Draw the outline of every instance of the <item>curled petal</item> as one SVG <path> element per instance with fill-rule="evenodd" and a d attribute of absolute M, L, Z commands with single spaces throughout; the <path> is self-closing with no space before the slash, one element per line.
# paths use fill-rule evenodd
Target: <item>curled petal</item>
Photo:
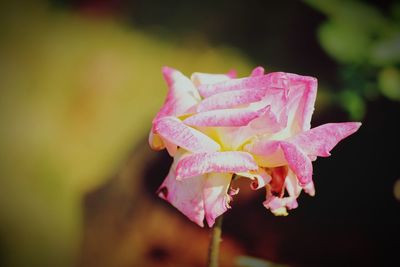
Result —
<path fill-rule="evenodd" d="M 229 190 L 228 194 L 230 197 L 234 196 L 238 194 L 240 190 L 240 188 L 232 188 L 232 186 Z"/>
<path fill-rule="evenodd" d="M 272 213 L 276 216 L 287 216 L 288 214 L 287 210 L 290 209 L 288 210 L 294 209 L 298 207 L 298 205 L 297 201 L 295 197 L 283 197 L 283 198 L 272 195 L 274 194 L 267 193 L 267 197 L 263 204 L 265 208 L 270 209 Z"/>
<path fill-rule="evenodd" d="M 229 202 L 231 198 L 227 193 L 231 180 L 232 174 L 228 173 L 214 173 L 192 177 L 191 179 L 179 180 L 175 176 L 177 164 L 184 154 L 183 150 L 179 149 L 175 157 L 168 175 L 158 190 L 159 197 L 171 203 L 176 208 L 194 222 L 203 228 L 204 224 L 204 217 L 210 227 L 214 224 L 216 218 L 226 211 L 230 207 Z"/>
<path fill-rule="evenodd" d="M 255 159 L 260 166 L 271 167 L 275 167 L 287 165 L 291 168 L 298 177 L 300 184 L 305 185 L 312 181 L 312 164 L 310 159 L 299 147 L 294 144 L 288 142 L 282 141 L 271 141 L 267 139 L 261 139 L 249 144 L 244 147 L 245 151 L 247 151 L 255 155 Z"/>
<path fill-rule="evenodd" d="M 198 89 L 201 96 L 205 97 L 209 97 L 218 93 L 246 89 L 270 89 L 274 88 L 287 89 L 288 81 L 286 73 L 280 72 L 276 72 L 260 76 L 251 77 L 238 79 L 233 79 L 213 84 L 207 84 L 199 86 Z"/>
<path fill-rule="evenodd" d="M 227 192 L 231 181 L 232 173 L 210 173 L 207 177 L 204 187 L 203 194 L 204 201 L 205 217 L 208 225 L 211 227 L 214 225 L 216 218 L 222 214 L 229 208 L 230 208 L 229 204 L 230 198 Z"/>
<path fill-rule="evenodd" d="M 280 145 L 290 168 L 296 175 L 301 185 L 306 185 L 312 181 L 312 176 L 313 170 L 311 161 L 304 152 L 301 151 L 296 145 L 286 142 L 281 142 Z"/>
<path fill-rule="evenodd" d="M 313 182 L 311 180 L 311 182 L 303 186 L 304 191 L 311 196 L 315 196 L 315 187 Z"/>
<path fill-rule="evenodd" d="M 233 70 L 226 74 L 216 74 L 202 73 L 196 72 L 191 75 L 191 79 L 195 86 L 199 86 L 203 84 L 212 84 L 225 81 L 236 77 L 236 72 Z"/>
<path fill-rule="evenodd" d="M 275 196 L 271 194 L 267 197 L 267 198 L 263 203 L 264 207 L 271 210 L 272 213 L 277 216 L 286 216 L 288 215 L 286 207 L 286 200 Z"/>
<path fill-rule="evenodd" d="M 357 131 L 362 124 L 358 122 L 347 122 L 345 123 L 328 123 L 299 134 L 290 139 L 290 141 L 300 147 L 307 155 L 312 156 L 317 156 L 326 157 L 330 156 L 330 151 L 343 139 L 347 137 Z"/>
<path fill-rule="evenodd" d="M 161 150 L 165 148 L 165 146 L 162 140 L 158 134 L 153 133 L 153 130 L 151 130 L 149 134 L 148 142 L 149 142 L 150 147 L 154 150 Z"/>
<path fill-rule="evenodd" d="M 164 117 L 155 122 L 155 130 L 161 137 L 165 139 L 169 142 L 185 149 L 191 152 L 211 152 L 216 151 L 220 149 L 220 145 L 206 135 L 184 124 L 178 119 L 174 117 Z"/>
<path fill-rule="evenodd" d="M 230 91 L 216 94 L 205 99 L 198 105 L 197 110 L 199 112 L 221 109 L 225 109 L 235 107 L 241 105 L 245 105 L 254 102 L 259 101 L 266 95 L 266 90 L 249 90 L 243 89 L 245 90 Z"/>
<path fill-rule="evenodd" d="M 286 73 L 286 76 L 289 82 L 288 85 L 288 109 L 291 116 L 289 125 L 294 132 L 299 132 L 309 130 L 311 126 L 310 124 L 312 113 L 313 115 L 315 101 L 317 92 L 317 79 L 313 77 L 298 75 L 294 74 Z"/>
<path fill-rule="evenodd" d="M 285 188 L 290 197 L 292 197 L 297 198 L 300 194 L 302 190 L 302 188 L 298 182 L 298 180 L 295 174 L 290 170 L 288 170 L 288 172 L 287 176 L 285 180 Z M 310 183 L 305 186 L 313 185 L 313 182 Z"/>
<path fill-rule="evenodd" d="M 250 188 L 254 190 L 256 190 L 266 186 L 270 182 L 272 178 L 271 177 L 264 169 L 260 168 L 255 172 L 247 172 L 235 173 L 238 175 L 242 177 L 248 178 L 252 180 L 253 180 L 250 185 Z"/>
<path fill-rule="evenodd" d="M 178 152 L 177 156 L 175 157 L 174 162 L 166 178 L 158 190 L 158 196 L 162 198 L 170 203 L 181 212 L 185 215 L 191 220 L 203 228 L 204 224 L 203 222 L 205 216 L 203 196 L 203 190 L 206 180 L 206 176 L 199 176 L 188 179 L 184 181 L 180 181 L 176 180 L 175 174 L 175 170 L 176 164 L 179 160 L 182 154 L 181 152 Z"/>
<path fill-rule="evenodd" d="M 245 126 L 249 124 L 252 120 L 264 114 L 266 107 L 264 109 L 257 111 L 250 109 L 228 109 L 216 110 L 208 111 L 196 114 L 188 118 L 183 121 L 187 125 L 199 127 L 234 127 Z"/>
<path fill-rule="evenodd" d="M 266 186 L 267 191 L 266 195 L 266 199 L 263 204 L 266 208 L 271 210 L 271 212 L 277 216 L 284 216 L 288 215 L 287 210 L 295 209 L 298 206 L 297 199 L 300 194 L 302 189 L 298 182 L 296 175 L 290 170 L 287 170 L 284 179 L 284 188 L 280 189 L 282 190 L 279 197 L 273 194 L 274 189 L 270 186 Z M 285 189 L 289 196 L 283 196 Z"/>
<path fill-rule="evenodd" d="M 181 159 L 178 164 L 176 170 L 176 175 L 177 179 L 183 179 L 200 175 L 213 172 L 220 173 L 231 173 L 246 172 L 250 170 L 257 170 L 258 167 L 253 158 L 250 154 L 246 152 L 234 151 L 227 151 L 225 152 L 199 153 L 189 155 Z"/>
<path fill-rule="evenodd" d="M 168 93 L 165 101 L 162 107 L 156 116 L 154 120 L 155 121 L 165 116 L 179 116 L 185 114 L 191 110 L 200 101 L 200 97 L 198 92 L 191 80 L 178 71 L 169 67 L 163 67 L 162 72 L 167 83 L 168 87 Z"/>

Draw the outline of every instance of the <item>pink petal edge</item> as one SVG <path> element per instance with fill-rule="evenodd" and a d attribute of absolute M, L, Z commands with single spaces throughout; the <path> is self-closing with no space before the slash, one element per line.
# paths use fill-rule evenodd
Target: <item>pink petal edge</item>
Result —
<path fill-rule="evenodd" d="M 330 123 L 319 126 L 305 132 L 303 132 L 291 138 L 289 141 L 297 145 L 310 156 L 314 156 L 327 157 L 331 155 L 330 152 L 340 141 L 352 134 L 356 132 L 360 127 L 362 123 L 356 122 L 347 122 L 343 123 Z"/>
<path fill-rule="evenodd" d="M 176 169 L 176 178 L 180 180 L 204 174 L 213 172 L 218 173 L 229 173 L 246 172 L 250 170 L 257 170 L 258 167 L 253 158 L 252 155 L 246 152 L 236 151 L 227 151 L 223 152 L 201 153 L 192 154 L 182 158 L 179 162 Z"/>
<path fill-rule="evenodd" d="M 181 147 L 191 152 L 212 152 L 220 150 L 220 145 L 212 139 L 206 135 L 197 130 L 187 126 L 178 119 L 174 117 L 164 117 L 155 122 L 155 129 L 156 133 L 169 142 Z"/>

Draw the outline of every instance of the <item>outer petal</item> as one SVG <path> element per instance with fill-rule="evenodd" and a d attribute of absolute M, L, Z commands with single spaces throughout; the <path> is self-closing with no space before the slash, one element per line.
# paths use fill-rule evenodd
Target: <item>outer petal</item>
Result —
<path fill-rule="evenodd" d="M 328 123 L 299 134 L 290 139 L 290 142 L 294 143 L 302 149 L 307 155 L 312 156 L 317 156 L 326 157 L 330 156 L 330 151 L 343 139 L 347 137 L 357 131 L 362 124 L 358 122 L 348 122 L 346 123 Z"/>
<path fill-rule="evenodd" d="M 164 117 L 155 122 L 155 130 L 161 137 L 165 139 L 169 142 L 181 147 L 189 151 L 194 152 L 211 152 L 216 151 L 220 149 L 220 145 L 210 138 L 204 134 L 199 131 L 185 125 L 178 119 L 174 117 Z"/>
<path fill-rule="evenodd" d="M 266 95 L 266 90 L 248 90 L 244 90 L 230 91 L 216 94 L 205 99 L 198 105 L 197 110 L 198 112 L 202 112 L 211 110 L 232 108 L 241 105 L 245 105 L 254 102 L 259 101 Z"/>
<path fill-rule="evenodd" d="M 175 168 L 177 163 L 182 155 L 182 151 L 180 151 L 175 158 L 168 175 L 160 187 L 158 191 L 158 195 L 162 198 L 169 202 L 191 220 L 203 228 L 204 224 L 203 222 L 205 216 L 203 196 L 203 190 L 206 180 L 206 176 L 199 176 L 188 179 L 184 181 L 180 181 L 176 180 L 175 173 Z"/>
<path fill-rule="evenodd" d="M 234 79 L 226 81 L 213 84 L 209 84 L 199 85 L 198 89 L 200 93 L 203 97 L 208 97 L 215 94 L 224 92 L 231 91 L 246 89 L 256 89 L 279 88 L 286 88 L 287 79 L 286 81 L 283 73 L 272 73 L 265 75 L 238 79 Z"/>
<path fill-rule="evenodd" d="M 230 208 L 229 204 L 230 198 L 227 192 L 231 181 L 232 173 L 210 173 L 207 178 L 205 182 L 203 193 L 205 214 L 205 218 L 210 228 L 213 226 L 216 218 L 222 214 L 229 208 Z"/>
<path fill-rule="evenodd" d="M 286 142 L 281 142 L 280 146 L 282 149 L 289 166 L 297 176 L 298 179 L 301 185 L 306 185 L 312 181 L 312 176 L 313 170 L 311 161 L 304 152 L 301 151 L 296 145 Z"/>
<path fill-rule="evenodd" d="M 191 80 L 189 79 L 180 72 L 174 69 L 167 67 L 163 67 L 162 70 L 163 74 L 168 86 L 169 90 L 164 104 L 157 115 L 154 120 L 155 121 L 165 116 L 179 116 L 184 114 L 188 112 L 200 101 L 200 97 L 198 92 Z"/>
<path fill-rule="evenodd" d="M 256 111 L 249 109 L 241 108 L 243 109 L 231 109 L 215 110 L 199 113 L 187 118 L 183 122 L 188 125 L 192 126 L 203 127 L 234 127 L 245 126 L 249 124 L 249 122 L 265 113 L 266 108 Z"/>
<path fill-rule="evenodd" d="M 317 91 L 317 79 L 308 76 L 304 76 L 293 74 L 287 73 L 286 76 L 289 80 L 288 89 L 288 105 L 290 121 L 289 125 L 294 133 L 310 129 L 310 123 L 314 107 Z"/>
<path fill-rule="evenodd" d="M 312 181 L 312 164 L 310 159 L 299 147 L 294 144 L 288 142 L 282 141 L 271 141 L 267 139 L 261 139 L 249 144 L 244 147 L 245 151 L 247 151 L 253 154 L 256 161 L 259 166 L 268 167 L 276 167 L 280 166 L 289 165 L 290 169 L 294 171 L 302 185 L 306 185 Z"/>
<path fill-rule="evenodd" d="M 224 152 L 202 153 L 192 154 L 187 156 L 181 159 L 178 164 L 176 170 L 176 175 L 177 179 L 183 179 L 200 175 L 213 172 L 220 173 L 229 173 L 246 172 L 250 170 L 257 170 L 258 167 L 253 158 L 250 154 L 246 152 L 234 151 L 228 151 Z"/>
<path fill-rule="evenodd" d="M 191 79 L 195 86 L 198 86 L 204 84 L 212 84 L 225 81 L 236 77 L 236 72 L 233 70 L 226 74 L 216 74 L 202 73 L 196 72 L 191 75 Z"/>
<path fill-rule="evenodd" d="M 165 146 L 162 140 L 158 134 L 153 133 L 154 129 L 152 129 L 149 134 L 148 142 L 149 142 L 150 147 L 154 150 L 161 150 L 165 148 Z"/>

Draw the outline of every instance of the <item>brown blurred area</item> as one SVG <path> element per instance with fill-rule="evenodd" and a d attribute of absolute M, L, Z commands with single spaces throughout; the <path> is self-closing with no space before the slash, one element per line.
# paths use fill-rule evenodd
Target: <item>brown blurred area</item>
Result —
<path fill-rule="evenodd" d="M 88 194 L 85 198 L 85 223 L 82 252 L 79 266 L 206 266 L 210 229 L 203 229 L 192 223 L 176 210 L 155 198 L 154 181 L 146 181 L 146 179 L 161 180 L 153 175 L 167 171 L 168 166 L 145 146 L 140 145 L 112 179 L 100 188 Z M 235 258 L 243 253 L 243 248 L 231 237 L 224 237 L 222 243 L 221 266 L 233 266 Z M 163 155 L 164 161 L 167 155 Z"/>

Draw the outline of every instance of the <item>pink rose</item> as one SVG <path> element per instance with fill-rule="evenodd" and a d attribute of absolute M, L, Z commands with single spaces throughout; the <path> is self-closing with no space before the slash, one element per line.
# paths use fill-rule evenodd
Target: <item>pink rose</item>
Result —
<path fill-rule="evenodd" d="M 193 73 L 190 80 L 180 72 L 168 67 L 163 67 L 163 74 L 169 88 L 166 100 L 153 122 L 149 138 L 150 146 L 156 150 L 167 149 L 174 160 L 168 175 L 158 191 L 159 196 L 169 202 L 198 225 L 203 226 L 204 217 L 211 228 L 216 218 L 227 210 L 232 197 L 238 190 L 229 189 L 233 175 L 250 179 L 252 189 L 266 188 L 266 201 L 262 204 L 276 215 L 287 215 L 287 209 L 297 208 L 297 199 L 302 190 L 311 195 L 315 193 L 312 177 L 312 162 L 318 157 L 328 157 L 332 149 L 339 141 L 357 131 L 361 122 L 331 123 L 310 129 L 310 123 L 317 91 L 317 80 L 312 77 L 280 72 L 265 74 L 262 67 L 255 68 L 250 76 L 245 78 L 236 78 L 233 72 L 226 74 Z"/>

